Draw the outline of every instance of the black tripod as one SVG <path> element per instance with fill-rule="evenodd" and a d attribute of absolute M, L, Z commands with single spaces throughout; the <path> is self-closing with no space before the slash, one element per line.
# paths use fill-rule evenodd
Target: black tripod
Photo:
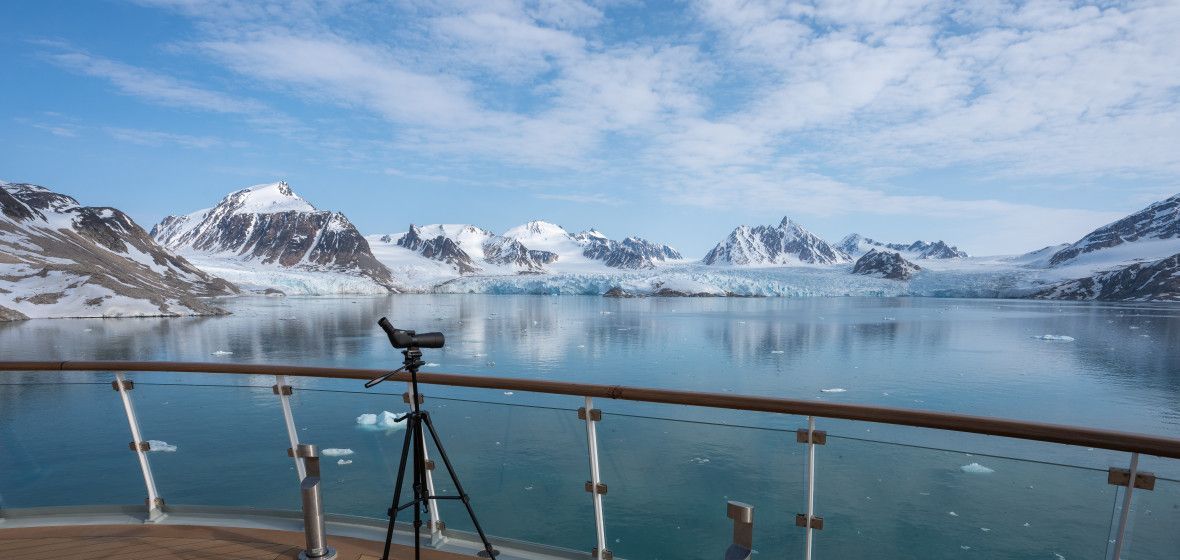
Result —
<path fill-rule="evenodd" d="M 420 409 L 417 376 L 419 367 L 424 364 L 418 343 L 420 335 L 423 341 L 435 341 L 430 335 L 437 334 L 437 345 L 427 342 L 428 347 L 442 347 L 442 333 L 430 333 L 415 335 L 414 331 L 395 330 L 383 317 L 379 323 L 389 336 L 394 347 L 405 348 L 402 352 L 404 359 L 402 368 L 366 383 L 365 387 L 370 388 L 402 371 L 410 372 L 411 386 L 410 399 L 411 411 L 401 419 L 408 422 L 400 458 L 391 507 L 388 511 L 389 521 L 382 560 L 389 560 L 389 556 L 396 519 L 399 512 L 408 508 L 414 508 L 414 559 L 420 560 L 422 512 L 428 513 L 431 500 L 459 500 L 463 503 L 485 549 L 477 554 L 481 557 L 494 558 L 499 552 L 492 547 L 483 531 L 470 502 L 454 470 L 428 413 Z M 422 426 L 426 427 L 457 491 L 457 496 L 428 495 L 426 482 L 425 443 Z M 407 462 L 412 445 L 413 450 L 412 483 L 414 499 L 404 504 L 400 503 Z"/>

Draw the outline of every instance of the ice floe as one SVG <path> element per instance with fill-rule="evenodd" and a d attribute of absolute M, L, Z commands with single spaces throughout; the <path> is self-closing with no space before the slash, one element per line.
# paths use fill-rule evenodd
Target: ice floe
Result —
<path fill-rule="evenodd" d="M 211 355 L 218 356 L 224 356 L 233 355 L 233 351 L 217 350 L 213 352 L 212 351 Z"/>
<path fill-rule="evenodd" d="M 353 460 L 341 459 L 337 461 L 338 466 L 339 465 L 348 465 L 353 463 Z"/>
<path fill-rule="evenodd" d="M 1054 341 L 1071 342 L 1075 341 L 1075 338 L 1066 335 L 1062 335 L 1044 334 L 1045 335 L 1034 336 L 1031 338 L 1049 341 Z"/>
<path fill-rule="evenodd" d="M 171 445 L 164 441 L 156 440 L 149 440 L 149 451 L 154 452 L 176 452 L 178 448 L 176 445 Z"/>
<path fill-rule="evenodd" d="M 356 418 L 356 423 L 361 426 L 374 428 L 387 429 L 391 430 L 404 428 L 404 424 L 399 422 L 403 417 L 388 411 L 384 411 L 379 414 L 366 413 L 361 415 Z"/>
<path fill-rule="evenodd" d="M 353 455 L 354 451 L 351 449 L 343 448 L 345 449 L 337 448 L 329 448 L 321 450 L 321 455 L 326 456 L 333 457 Z"/>
<path fill-rule="evenodd" d="M 821 389 L 821 392 L 826 393 L 842 393 L 848 391 L 844 388 L 840 388 L 838 387 L 836 388 L 829 388 Z"/>
<path fill-rule="evenodd" d="M 984 466 L 974 462 L 967 465 L 961 466 L 960 469 L 962 472 L 976 474 L 987 474 L 992 473 L 995 471 L 992 469 Z"/>

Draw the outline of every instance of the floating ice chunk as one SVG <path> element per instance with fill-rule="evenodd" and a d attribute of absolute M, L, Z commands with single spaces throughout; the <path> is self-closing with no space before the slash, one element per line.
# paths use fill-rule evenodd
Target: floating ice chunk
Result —
<path fill-rule="evenodd" d="M 424 364 L 424 367 L 438 367 L 441 365 L 438 363 L 431 362 Z"/>
<path fill-rule="evenodd" d="M 978 463 L 973 462 L 967 465 L 961 466 L 960 469 L 962 472 L 976 474 L 987 474 L 995 472 L 993 469 L 983 466 Z"/>
<path fill-rule="evenodd" d="M 338 465 L 348 465 L 353 463 L 353 461 L 351 460 L 343 459 L 339 459 L 337 462 Z"/>
<path fill-rule="evenodd" d="M 514 395 L 514 392 L 510 391 L 505 391 L 502 393 L 506 396 L 510 396 Z"/>
<path fill-rule="evenodd" d="M 388 411 L 384 411 L 379 414 L 370 414 L 368 413 L 362 414 L 356 418 L 356 423 L 362 426 L 387 429 L 395 429 L 404 428 L 404 424 L 398 423 L 402 418 Z"/>
<path fill-rule="evenodd" d="M 983 532 L 990 532 L 991 529 L 989 528 L 982 527 L 979 529 Z"/>
<path fill-rule="evenodd" d="M 705 464 L 710 462 L 709 458 L 695 457 L 691 459 L 688 461 L 697 464 Z"/>
<path fill-rule="evenodd" d="M 321 455 L 326 456 L 333 457 L 353 455 L 354 451 L 350 449 L 332 448 L 329 448 L 321 450 Z"/>
<path fill-rule="evenodd" d="M 213 352 L 212 351 L 211 355 L 218 356 L 224 356 L 233 355 L 233 351 L 218 350 Z"/>
<path fill-rule="evenodd" d="M 1054 552 L 1053 554 L 1057 560 L 1066 560 L 1066 557 L 1058 553 Z"/>
<path fill-rule="evenodd" d="M 534 487 L 533 485 L 529 485 L 524 488 L 526 491 L 530 491 L 534 489 Z"/>
<path fill-rule="evenodd" d="M 156 440 L 149 440 L 149 451 L 154 452 L 176 452 L 178 448 L 176 445 L 171 445 L 164 441 Z"/>
<path fill-rule="evenodd" d="M 829 388 L 821 389 L 821 392 L 826 393 L 842 393 L 848 391 L 844 388 L 840 388 L 836 387 L 838 388 Z"/>
<path fill-rule="evenodd" d="M 963 550 L 970 550 L 971 548 L 970 546 L 962 545 L 959 547 Z"/>
<path fill-rule="evenodd" d="M 1031 338 L 1050 341 L 1072 342 L 1075 341 L 1075 338 L 1065 335 L 1058 335 L 1046 334 L 1044 335 L 1034 336 Z"/>
<path fill-rule="evenodd" d="M 784 351 L 782 350 L 773 350 L 769 353 L 774 354 L 784 354 Z"/>
<path fill-rule="evenodd" d="M 949 515 L 953 517 L 958 517 L 959 515 L 955 512 L 950 510 Z"/>

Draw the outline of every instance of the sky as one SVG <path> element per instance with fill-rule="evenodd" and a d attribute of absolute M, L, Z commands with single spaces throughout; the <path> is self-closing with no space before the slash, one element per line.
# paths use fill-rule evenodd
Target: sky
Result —
<path fill-rule="evenodd" d="M 366 234 L 405 231 L 410 223 L 469 223 L 499 232 L 529 220 L 544 219 L 578 232 L 593 227 L 616 239 L 636 234 L 700 257 L 738 225 L 776 224 L 786 215 L 833 243 L 851 231 L 889 242 L 943 239 L 974 254 L 1014 254 L 1076 239 L 1095 228 L 1180 190 L 1180 2 L 953 2 L 860 0 L 855 2 L 555 0 L 258 1 L 164 0 L 69 2 L 0 2 L 0 180 L 41 184 L 91 205 L 119 207 L 148 229 L 162 217 L 213 206 L 222 196 L 246 186 L 284 180 L 318 208 L 342 211 Z"/>

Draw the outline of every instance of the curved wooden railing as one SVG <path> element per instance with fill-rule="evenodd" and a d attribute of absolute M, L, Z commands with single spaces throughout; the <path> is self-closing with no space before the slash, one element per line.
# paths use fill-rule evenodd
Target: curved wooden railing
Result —
<path fill-rule="evenodd" d="M 1074 426 L 911 409 L 793 399 L 540 380 L 437 373 L 418 373 L 419 382 L 426 384 L 519 391 L 765 412 L 843 419 L 955 431 L 1113 450 L 1180 459 L 1180 439 L 1160 436 Z M 297 376 L 337 379 L 368 379 L 385 374 L 389 370 L 284 365 L 146 361 L 0 361 L 0 371 L 134 371 Z M 402 373 L 390 379 L 409 382 L 409 375 Z"/>

